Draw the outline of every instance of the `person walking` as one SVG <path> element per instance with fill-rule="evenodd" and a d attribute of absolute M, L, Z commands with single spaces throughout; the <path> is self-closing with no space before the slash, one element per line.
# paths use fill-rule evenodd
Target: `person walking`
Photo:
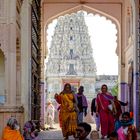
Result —
<path fill-rule="evenodd" d="M 47 125 L 48 124 L 49 125 L 49 129 L 55 129 L 54 126 L 54 120 L 55 114 L 55 110 L 54 106 L 51 101 L 48 101 L 46 112 Z"/>
<path fill-rule="evenodd" d="M 55 94 L 55 98 L 56 100 L 60 105 L 60 113 L 59 117 L 60 115 L 61 123 L 62 127 L 61 127 L 64 139 L 65 140 L 67 140 L 70 135 L 73 135 L 75 138 L 76 133 L 77 123 L 77 109 L 76 100 L 74 96 L 73 91 L 71 89 L 71 85 L 68 83 L 67 82 L 64 86 L 64 87 L 63 91 L 59 94 Z"/>
<path fill-rule="evenodd" d="M 82 86 L 80 86 L 78 90 L 78 93 L 76 94 L 75 95 L 78 105 L 78 111 L 79 109 L 78 116 L 78 123 L 84 122 L 83 121 L 83 117 L 87 115 L 87 111 L 88 105 L 86 97 L 83 93 L 84 91 L 84 87 Z"/>
<path fill-rule="evenodd" d="M 96 109 L 97 103 L 96 102 L 96 98 L 93 98 L 91 104 L 91 114 L 94 118 L 96 126 L 96 130 L 99 131 L 100 127 L 100 121 L 99 114 L 97 117 L 96 113 Z"/>
<path fill-rule="evenodd" d="M 114 125 L 115 121 L 114 114 L 112 111 L 114 110 L 112 109 L 111 108 L 112 102 L 114 97 L 111 95 L 112 94 L 108 92 L 108 88 L 107 85 L 103 84 L 101 87 L 101 93 L 98 93 L 97 96 L 97 100 L 96 98 L 97 103 L 96 110 L 96 115 L 99 116 L 100 116 L 101 130 L 102 139 L 109 137 L 109 136 L 114 130 Z"/>

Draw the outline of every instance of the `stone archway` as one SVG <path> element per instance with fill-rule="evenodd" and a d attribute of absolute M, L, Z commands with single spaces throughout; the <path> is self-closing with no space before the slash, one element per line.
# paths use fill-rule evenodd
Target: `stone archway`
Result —
<path fill-rule="evenodd" d="M 111 6 L 109 11 L 105 8 L 107 10 L 105 11 L 100 10 L 103 8 L 102 5 L 98 6 L 93 4 L 94 5 L 83 5 L 85 4 L 75 5 L 71 6 L 67 5 L 68 8 L 64 7 L 61 7 L 61 5 L 57 5 L 58 7 L 58 9 L 55 8 L 57 7 L 53 5 L 55 4 L 49 4 L 45 7 L 46 6 L 41 6 L 43 7 L 42 16 L 42 47 L 45 52 L 44 55 L 49 53 L 48 52 L 47 49 L 48 47 L 46 43 L 47 41 L 46 36 L 47 38 L 47 29 L 46 29 L 48 26 L 52 21 L 60 16 L 62 16 L 68 14 L 75 13 L 81 10 L 83 10 L 87 12 L 87 13 L 100 14 L 98 15 L 103 16 L 107 19 L 111 20 L 111 22 L 115 24 L 118 32 L 117 33 L 117 50 L 116 49 L 118 56 L 121 49 L 121 17 L 121 8 L 117 4 L 116 7 L 119 12 L 116 11 L 112 14 L 110 10 L 113 8 Z M 120 17 L 115 15 L 117 14 L 115 13 L 119 13 L 120 11 Z M 53 12 L 48 12 L 51 10 Z M 96 10 L 96 6 L 98 7 Z M 104 6 L 106 7 L 106 5 Z M 46 8 L 46 12 L 45 10 Z M 119 62 L 121 62 L 120 60 Z M 121 57 L 120 58 L 121 60 Z"/>
<path fill-rule="evenodd" d="M 119 80 L 121 85 L 120 88 L 120 93 L 119 97 L 123 100 L 123 97 L 126 92 L 126 88 L 127 89 L 126 85 L 128 78 L 129 74 L 128 73 L 128 69 L 126 69 L 126 64 L 125 59 L 127 59 L 125 55 L 125 49 L 127 45 L 129 37 L 128 37 L 126 32 L 131 27 L 126 27 L 127 25 L 126 21 L 128 9 L 127 9 L 129 6 L 133 13 L 132 17 L 133 23 L 130 24 L 132 24 L 133 32 L 130 36 L 132 36 L 133 40 L 134 41 L 132 47 L 131 45 L 131 49 L 133 49 L 133 53 L 131 53 L 133 61 L 133 73 L 134 71 L 133 80 L 133 100 L 134 120 L 136 120 L 136 126 L 139 127 L 139 119 L 140 115 L 139 108 L 139 84 L 139 73 L 140 69 L 139 64 L 140 60 L 139 55 L 139 45 L 139 27 L 138 22 L 140 17 L 139 16 L 139 9 L 138 4 L 139 6 L 139 1 L 137 0 L 131 0 L 127 1 L 121 0 L 113 0 L 115 1 L 107 0 L 102 1 L 94 0 L 95 1 L 89 0 L 74 0 L 76 1 L 71 0 L 68 2 L 63 1 L 65 0 L 58 0 L 60 1 L 54 0 L 42 0 L 42 33 L 41 31 L 42 37 L 42 46 L 44 53 L 43 51 L 44 57 L 47 53 L 47 49 L 46 51 L 47 45 L 45 44 L 46 40 L 46 33 L 45 33 L 47 25 L 54 19 L 61 15 L 63 15 L 67 13 L 71 13 L 77 9 L 77 11 L 82 9 L 85 8 L 84 10 L 89 12 L 89 13 L 98 12 L 103 11 L 100 13 L 109 18 L 117 25 L 118 33 L 118 38 L 117 42 L 118 46 L 117 48 L 117 52 L 119 59 L 118 63 L 119 65 Z M 115 21 L 116 18 L 116 23 Z"/>
<path fill-rule="evenodd" d="M 121 36 L 121 16 L 119 17 L 114 14 L 110 13 L 110 11 L 103 12 L 102 10 L 99 10 L 95 8 L 96 6 L 94 8 L 94 5 L 77 5 L 79 6 L 75 6 L 68 8 L 70 9 L 64 9 L 64 11 L 61 11 L 59 12 L 60 9 L 58 9 L 62 7 L 61 6 L 57 9 L 59 10 L 57 12 L 55 8 L 55 12 L 52 14 L 47 14 L 47 12 L 43 11 L 41 12 L 46 14 L 43 15 L 44 19 L 43 17 L 42 28 L 42 34 L 41 32 L 42 36 L 42 46 L 45 46 L 45 53 L 48 53 L 47 49 L 48 47 L 46 43 L 47 41 L 46 37 L 47 35 L 46 31 L 48 26 L 52 21 L 60 16 L 61 16 L 72 13 L 76 13 L 76 12 L 81 10 L 85 11 L 89 14 L 90 13 L 95 14 L 99 14 L 101 16 L 107 17 L 105 18 L 108 19 L 113 23 L 115 24 L 118 32 L 117 33 L 117 48 L 116 52 L 118 56 L 119 54 L 119 50 L 121 53 L 120 49 L 121 51 L 121 38 L 120 40 Z M 49 7 L 50 9 L 54 7 Z M 121 11 L 121 9 L 117 9 Z M 48 9 L 47 9 L 48 11 L 50 10 Z M 111 11 L 111 6 L 110 9 Z M 121 57 L 120 58 L 121 60 Z"/>

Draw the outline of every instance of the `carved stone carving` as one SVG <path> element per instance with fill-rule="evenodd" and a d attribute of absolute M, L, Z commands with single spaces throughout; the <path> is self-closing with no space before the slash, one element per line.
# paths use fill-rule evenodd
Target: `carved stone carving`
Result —
<path fill-rule="evenodd" d="M 24 111 L 24 110 L 23 106 L 0 106 L 0 113 L 5 112 L 5 113 L 8 112 L 12 113 L 10 112 L 15 113 L 17 112 L 18 113 L 23 113 Z"/>
<path fill-rule="evenodd" d="M 95 81 L 96 70 L 96 66 L 93 58 L 91 45 L 90 40 L 90 38 L 88 34 L 88 29 L 85 23 L 84 17 L 84 13 L 82 12 L 77 12 L 79 13 L 74 13 L 70 15 L 66 15 L 62 17 L 59 18 L 54 31 L 54 35 L 52 38 L 52 40 L 50 48 L 50 52 L 46 66 L 47 68 L 46 72 L 46 76 L 48 80 L 47 82 L 48 84 L 49 79 L 55 79 L 54 81 L 58 79 L 68 78 L 72 76 L 76 76 L 74 78 L 80 77 L 82 79 L 86 78 L 85 79 L 87 81 L 88 77 L 92 77 L 89 79 L 95 79 L 91 81 Z M 93 84 L 95 83 L 89 82 L 89 84 Z M 53 81 L 52 83 L 51 83 L 53 86 Z"/>

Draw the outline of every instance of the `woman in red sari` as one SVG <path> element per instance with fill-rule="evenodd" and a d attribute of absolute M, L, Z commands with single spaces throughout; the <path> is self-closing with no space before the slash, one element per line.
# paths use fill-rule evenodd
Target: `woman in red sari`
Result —
<path fill-rule="evenodd" d="M 115 119 L 112 112 L 109 108 L 108 106 L 110 105 L 113 100 L 114 97 L 111 95 L 112 94 L 108 92 L 108 90 L 107 85 L 103 84 L 105 85 L 102 85 L 101 89 L 101 93 L 98 93 L 97 98 L 97 108 L 96 113 L 97 117 L 98 115 L 100 116 L 101 128 L 102 139 L 109 137 L 110 134 L 114 131 L 114 127 Z"/>

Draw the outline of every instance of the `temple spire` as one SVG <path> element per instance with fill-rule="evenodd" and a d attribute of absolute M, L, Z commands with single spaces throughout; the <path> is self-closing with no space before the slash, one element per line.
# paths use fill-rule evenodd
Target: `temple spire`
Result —
<path fill-rule="evenodd" d="M 94 61 L 90 39 L 90 37 L 88 33 L 88 28 L 85 22 L 84 13 L 83 11 L 79 11 L 79 12 L 68 15 L 62 16 L 58 18 L 51 44 L 50 48 L 50 52 L 46 66 L 47 66 L 46 75 L 47 79 L 57 78 L 59 84 L 63 82 L 63 78 L 64 80 L 71 79 L 79 79 L 79 83 L 84 85 L 84 83 L 88 83 L 88 81 L 90 86 L 92 84 L 94 85 L 90 87 L 94 87 L 95 78 L 96 74 L 96 66 Z M 94 91 L 91 93 L 93 94 L 94 93 L 95 89 L 90 90 L 90 88 L 86 90 Z M 60 91 L 62 89 L 58 88 L 56 92 Z M 91 84 L 89 81 L 92 81 Z M 53 81 L 52 86 L 54 83 Z"/>

